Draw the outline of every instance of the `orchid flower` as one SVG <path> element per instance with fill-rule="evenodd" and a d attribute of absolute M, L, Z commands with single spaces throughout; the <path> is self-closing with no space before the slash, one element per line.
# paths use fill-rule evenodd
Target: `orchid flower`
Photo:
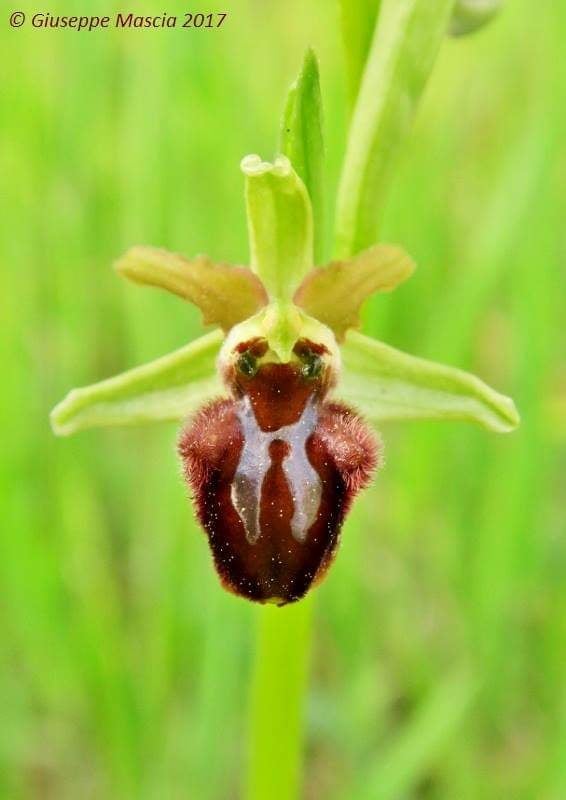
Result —
<path fill-rule="evenodd" d="M 371 203 L 363 201 L 358 221 L 348 197 L 367 193 L 372 184 L 348 168 L 337 200 L 342 224 L 338 231 L 340 259 L 317 266 L 321 237 L 322 138 L 318 68 L 314 54 L 308 52 L 301 75 L 289 94 L 282 124 L 281 153 L 270 163 L 253 154 L 242 159 L 250 250 L 249 267 L 215 262 L 203 255 L 190 259 L 161 249 L 137 246 L 129 250 L 116 264 L 117 272 L 134 283 L 162 288 L 197 306 L 211 331 L 173 353 L 96 384 L 74 390 L 52 411 L 53 431 L 64 436 L 87 428 L 175 420 L 182 424 L 178 450 L 199 521 L 206 532 L 219 575 L 226 589 L 252 600 L 282 605 L 298 600 L 325 575 L 337 551 L 342 524 L 356 494 L 370 483 L 382 460 L 382 444 L 376 430 L 383 421 L 422 419 L 466 420 L 498 432 L 510 431 L 519 423 L 514 404 L 471 374 L 404 353 L 359 332 L 360 310 L 369 295 L 393 290 L 413 273 L 415 263 L 400 246 L 380 243 L 356 251 L 356 241 L 366 241 L 372 228 Z M 357 153 L 367 151 L 366 164 L 373 164 L 375 145 L 362 131 L 381 130 L 380 116 L 356 123 L 345 167 L 359 160 Z M 370 92 L 371 81 L 361 89 Z"/>
<path fill-rule="evenodd" d="M 413 273 L 414 263 L 399 245 L 377 244 L 349 259 L 313 266 L 313 217 L 309 194 L 287 157 L 279 155 L 272 164 L 253 154 L 243 159 L 250 246 L 250 267 L 215 263 L 204 255 L 190 259 L 153 247 L 133 247 L 116 264 L 117 272 L 134 283 L 162 288 L 198 306 L 212 330 L 175 352 L 97 384 L 71 391 L 52 413 L 52 426 L 56 434 L 68 435 L 86 428 L 177 420 L 184 426 L 178 446 L 201 523 L 207 532 L 218 571 L 226 587 L 251 599 L 281 604 L 298 599 L 323 576 L 336 550 L 341 524 L 355 494 L 368 483 L 380 460 L 381 444 L 372 430 L 385 420 L 446 419 L 471 421 L 497 432 L 511 431 L 519 420 L 512 402 L 469 373 L 409 355 L 359 332 L 361 304 L 373 293 L 391 291 Z"/>

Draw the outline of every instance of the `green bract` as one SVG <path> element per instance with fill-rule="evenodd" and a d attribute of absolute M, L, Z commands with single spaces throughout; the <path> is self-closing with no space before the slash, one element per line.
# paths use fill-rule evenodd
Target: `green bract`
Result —
<path fill-rule="evenodd" d="M 196 304 L 203 312 L 205 321 L 218 325 L 217 329 L 167 356 L 100 383 L 73 391 L 51 413 L 54 432 L 63 435 L 94 426 L 129 424 L 185 418 L 209 397 L 223 393 L 217 364 L 226 334 L 231 348 L 258 335 L 267 339 L 275 361 L 289 361 L 294 344 L 301 338 L 323 343 L 334 356 L 339 379 L 335 392 L 377 424 L 390 419 L 458 419 L 476 422 L 494 431 L 509 431 L 517 425 L 518 417 L 511 400 L 495 392 L 477 378 L 462 371 L 409 356 L 351 329 L 358 325 L 360 306 L 372 292 L 390 290 L 412 273 L 413 263 L 399 246 L 377 245 L 351 258 L 315 268 L 313 264 L 313 231 L 311 206 L 307 190 L 285 156 L 279 156 L 273 164 L 250 155 L 241 162 L 245 177 L 252 270 L 216 264 L 202 256 L 190 261 L 158 249 L 138 247 L 128 252 L 116 265 L 119 273 L 134 281 L 164 288 Z M 337 352 L 341 342 L 342 365 Z"/>

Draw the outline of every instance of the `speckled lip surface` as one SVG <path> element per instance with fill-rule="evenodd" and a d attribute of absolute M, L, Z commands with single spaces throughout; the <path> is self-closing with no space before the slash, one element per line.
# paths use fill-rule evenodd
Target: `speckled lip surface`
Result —
<path fill-rule="evenodd" d="M 235 593 L 256 601 L 283 604 L 299 599 L 325 573 L 335 554 L 342 522 L 354 495 L 367 483 L 376 463 L 376 444 L 370 432 L 352 410 L 338 404 L 323 402 L 326 375 L 310 381 L 302 376 L 298 365 L 267 363 L 252 376 L 240 377 L 234 385 L 235 399 L 213 401 L 202 409 L 183 431 L 179 445 L 186 476 L 196 502 L 198 516 L 207 534 L 215 563 L 224 585 Z"/>

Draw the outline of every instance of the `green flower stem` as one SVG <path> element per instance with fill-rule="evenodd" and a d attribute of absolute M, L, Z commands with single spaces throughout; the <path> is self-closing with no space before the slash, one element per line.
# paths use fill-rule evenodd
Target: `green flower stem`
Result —
<path fill-rule="evenodd" d="M 304 697 L 308 681 L 308 670 L 310 658 L 313 603 L 309 597 L 299 602 L 283 608 L 268 605 L 257 609 L 257 639 L 255 647 L 250 703 L 250 730 L 246 784 L 244 795 L 245 800 L 293 800 L 300 796 L 302 764 Z"/>
<path fill-rule="evenodd" d="M 437 52 L 446 33 L 454 2 L 450 0 L 384 0 L 379 17 L 352 120 L 337 201 L 337 257 L 346 257 L 365 249 L 376 241 L 378 219 L 398 153 L 405 141 L 417 105 L 433 65 Z"/>

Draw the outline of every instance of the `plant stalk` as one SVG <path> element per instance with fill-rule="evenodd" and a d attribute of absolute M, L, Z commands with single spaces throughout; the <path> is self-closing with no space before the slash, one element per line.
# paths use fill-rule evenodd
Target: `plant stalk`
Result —
<path fill-rule="evenodd" d="M 300 796 L 302 764 L 304 700 L 307 685 L 310 658 L 313 605 L 312 596 L 283 608 L 268 605 L 259 607 L 256 619 L 257 631 L 251 687 L 248 765 L 244 795 L 245 800 L 294 800 Z"/>

